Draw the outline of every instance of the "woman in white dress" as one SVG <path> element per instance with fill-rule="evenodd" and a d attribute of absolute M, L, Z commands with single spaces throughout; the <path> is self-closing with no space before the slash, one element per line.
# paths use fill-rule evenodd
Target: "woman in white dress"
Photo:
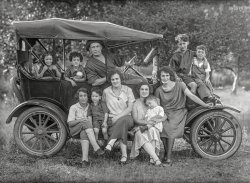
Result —
<path fill-rule="evenodd" d="M 162 165 L 162 164 L 158 156 L 159 156 L 160 146 L 160 139 L 159 135 L 154 135 L 156 134 L 154 130 L 157 130 L 154 128 L 150 128 L 141 133 L 141 130 L 136 130 L 135 135 L 135 136 L 132 147 L 130 157 L 132 159 L 136 158 L 139 154 L 139 149 L 142 147 L 150 156 L 150 163 L 156 165 Z M 165 116 L 161 119 L 156 119 L 159 121 L 147 121 L 145 118 L 146 113 L 148 109 L 148 108 L 145 103 L 145 98 L 149 96 L 149 85 L 146 83 L 142 83 L 139 87 L 139 92 L 140 98 L 137 99 L 133 105 L 132 114 L 134 121 L 134 123 L 138 126 L 145 126 L 149 124 L 153 125 L 157 122 L 161 121 L 165 121 L 167 117 Z"/>

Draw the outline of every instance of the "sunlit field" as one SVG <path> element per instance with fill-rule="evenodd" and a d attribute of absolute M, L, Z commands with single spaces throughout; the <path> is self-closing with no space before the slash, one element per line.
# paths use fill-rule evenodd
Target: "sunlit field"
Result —
<path fill-rule="evenodd" d="M 14 121 L 10 124 L 6 126 L 5 121 L 15 104 L 11 100 L 6 103 L 1 102 L 0 114 L 1 116 L 0 127 L 0 134 L 1 138 L 0 145 L 0 182 L 91 182 L 180 182 L 189 182 L 193 181 L 198 182 L 250 182 L 250 125 L 250 92 L 240 90 L 237 96 L 231 95 L 229 89 L 224 90 L 216 90 L 216 94 L 220 96 L 224 104 L 232 106 L 241 110 L 240 114 L 234 113 L 243 128 L 243 139 L 241 147 L 236 154 L 227 160 L 217 161 L 213 161 L 201 158 L 193 151 L 190 145 L 183 140 L 176 141 L 174 148 L 173 158 L 174 164 L 170 167 L 156 167 L 149 164 L 149 158 L 143 150 L 138 159 L 129 161 L 126 165 L 122 166 L 118 164 L 121 155 L 119 150 L 115 149 L 111 157 L 97 157 L 93 155 L 92 150 L 90 150 L 90 156 L 91 166 L 86 168 L 80 167 L 74 162 L 81 161 L 81 152 L 79 142 L 70 140 L 66 144 L 62 151 L 52 157 L 44 159 L 31 157 L 24 154 L 17 148 L 12 139 Z M 163 156 L 161 151 L 161 157 Z"/>

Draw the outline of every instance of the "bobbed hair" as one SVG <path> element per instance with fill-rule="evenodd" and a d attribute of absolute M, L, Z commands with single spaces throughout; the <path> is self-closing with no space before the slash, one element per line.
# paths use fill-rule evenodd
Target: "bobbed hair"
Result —
<path fill-rule="evenodd" d="M 42 57 L 42 63 L 43 61 L 44 65 L 46 65 L 45 62 L 45 57 L 50 56 L 52 57 L 52 65 L 56 64 L 55 63 L 55 62 L 52 52 L 46 52 Z"/>
<path fill-rule="evenodd" d="M 69 61 L 72 62 L 72 59 L 76 57 L 78 57 L 80 60 L 81 63 L 83 61 L 83 57 L 81 53 L 74 51 L 75 52 L 71 52 L 69 56 Z"/>
<path fill-rule="evenodd" d="M 140 92 L 141 87 L 145 85 L 148 86 L 149 90 L 149 94 L 151 90 L 151 86 L 149 85 L 150 84 L 144 81 L 140 83 L 136 86 L 136 89 L 139 94 Z"/>
<path fill-rule="evenodd" d="M 157 73 L 157 77 L 160 82 L 161 82 L 161 73 L 163 72 L 171 74 L 170 75 L 170 79 L 171 81 L 175 81 L 176 80 L 175 76 L 175 72 L 169 67 L 168 66 L 164 66 L 160 68 Z"/>
<path fill-rule="evenodd" d="M 91 90 L 91 95 L 94 91 L 96 93 L 100 96 L 102 96 L 102 90 L 101 89 L 97 87 L 93 87 Z"/>
<path fill-rule="evenodd" d="M 79 101 L 79 93 L 82 92 L 87 94 L 88 97 L 89 94 L 87 89 L 82 87 L 83 88 L 79 88 L 75 94 L 75 96 L 74 96 L 77 101 Z"/>
<path fill-rule="evenodd" d="M 119 70 L 115 69 L 113 70 L 108 73 L 107 80 L 110 84 L 111 82 L 111 77 L 116 74 L 118 74 L 121 80 L 122 83 L 124 80 L 124 78 L 122 74 Z"/>

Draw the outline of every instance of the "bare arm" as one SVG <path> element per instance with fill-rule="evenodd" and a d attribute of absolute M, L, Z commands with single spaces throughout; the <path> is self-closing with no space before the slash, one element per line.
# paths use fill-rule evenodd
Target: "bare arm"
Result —
<path fill-rule="evenodd" d="M 131 103 L 130 101 L 128 104 L 128 107 L 121 113 L 119 115 L 113 116 L 112 120 L 113 122 L 118 121 L 116 120 L 124 116 L 129 114 L 130 113 L 131 113 L 133 105 L 132 101 Z"/>
<path fill-rule="evenodd" d="M 77 125 L 76 124 L 86 121 L 84 120 L 88 120 L 84 118 L 80 119 L 71 121 L 68 121 L 69 128 L 70 127 Z"/>
<path fill-rule="evenodd" d="M 104 118 L 103 125 L 101 126 L 106 127 L 107 127 L 108 115 L 109 117 L 108 113 L 105 113 Z"/>
<path fill-rule="evenodd" d="M 139 118 L 138 115 L 138 113 L 137 106 L 134 106 L 132 112 L 132 116 L 134 120 L 135 124 L 140 125 L 147 125 L 147 121 Z"/>
<path fill-rule="evenodd" d="M 77 86 L 77 85 L 74 80 L 71 79 L 67 77 L 65 77 L 65 80 L 69 81 L 73 87 L 76 86 Z"/>
<path fill-rule="evenodd" d="M 210 105 L 205 103 L 191 92 L 187 87 L 185 90 L 186 91 L 184 91 L 187 96 L 196 103 L 204 107 L 210 107 Z"/>
<path fill-rule="evenodd" d="M 43 77 L 44 73 L 44 72 L 49 68 L 45 65 L 40 73 L 37 74 L 38 79 L 39 78 Z"/>
<path fill-rule="evenodd" d="M 105 83 L 106 81 L 106 77 L 102 78 L 100 78 L 95 80 L 92 85 L 93 86 L 97 86 Z"/>
<path fill-rule="evenodd" d="M 166 120 L 167 120 L 167 116 L 165 113 L 164 116 L 161 116 L 159 115 L 152 118 L 150 119 L 156 123 L 154 124 L 160 123 Z"/>

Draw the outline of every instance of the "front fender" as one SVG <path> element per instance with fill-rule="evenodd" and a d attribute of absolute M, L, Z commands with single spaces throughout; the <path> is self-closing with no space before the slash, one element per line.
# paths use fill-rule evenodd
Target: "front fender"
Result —
<path fill-rule="evenodd" d="M 7 124 L 9 124 L 12 120 L 13 117 L 18 117 L 22 112 L 31 107 L 37 106 L 45 108 L 52 111 L 53 112 L 59 117 L 61 121 L 62 121 L 68 130 L 66 120 L 67 120 L 67 116 L 66 112 L 61 109 L 61 108 L 54 104 L 50 102 L 42 100 L 37 99 L 33 99 L 24 102 L 15 107 L 11 112 L 6 121 Z"/>
<path fill-rule="evenodd" d="M 205 108 L 201 106 L 198 107 L 188 112 L 187 120 L 186 121 L 186 125 L 187 125 L 194 119 L 198 116 L 208 111 L 223 110 L 229 110 L 240 113 L 240 110 L 237 109 L 233 107 L 229 106 L 221 105 L 217 105 L 219 106 L 215 106 L 212 108 Z"/>

